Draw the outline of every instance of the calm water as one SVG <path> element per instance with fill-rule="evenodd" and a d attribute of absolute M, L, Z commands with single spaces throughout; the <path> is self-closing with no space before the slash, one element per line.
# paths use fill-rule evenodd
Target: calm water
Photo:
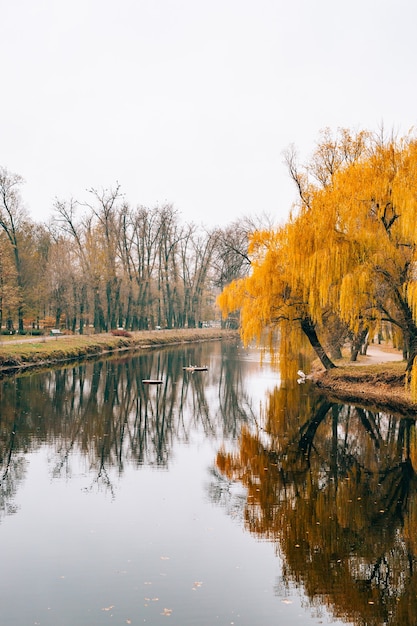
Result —
<path fill-rule="evenodd" d="M 0 382 L 0 541 L 2 560 L 0 579 L 0 624 L 57 626 L 146 624 L 248 626 L 340 624 L 409 626 L 415 624 L 417 612 L 417 507 L 415 474 L 417 451 L 414 419 L 329 403 L 306 385 L 280 383 L 278 374 L 260 360 L 257 350 L 243 350 L 238 344 L 218 342 L 159 350 L 127 358 L 101 361 L 7 379 Z M 190 363 L 208 364 L 208 371 L 191 374 L 181 369 Z M 162 377 L 162 385 L 142 385 L 142 379 Z"/>

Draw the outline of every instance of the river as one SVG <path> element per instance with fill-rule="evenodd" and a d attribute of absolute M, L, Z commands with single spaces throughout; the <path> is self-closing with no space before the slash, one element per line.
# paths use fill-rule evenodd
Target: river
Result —
<path fill-rule="evenodd" d="M 244 349 L 239 342 L 228 340 L 151 350 L 121 358 L 115 357 L 11 377 L 0 382 L 1 449 L 0 536 L 2 558 L 0 623 L 9 626 L 82 626 L 140 624 L 183 626 L 241 625 L 248 626 L 339 624 L 410 626 L 417 615 L 416 569 L 417 539 L 416 440 L 414 420 L 328 401 L 307 384 L 280 381 L 279 373 L 254 349 Z M 207 371 L 189 372 L 182 369 L 189 364 L 207 365 Z M 160 384 L 143 384 L 143 379 L 160 379 Z"/>

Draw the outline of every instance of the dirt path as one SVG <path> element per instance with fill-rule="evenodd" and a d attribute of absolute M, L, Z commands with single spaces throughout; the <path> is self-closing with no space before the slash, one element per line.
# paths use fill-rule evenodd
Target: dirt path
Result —
<path fill-rule="evenodd" d="M 348 365 L 373 365 L 380 364 L 386 362 L 401 361 L 403 360 L 403 356 L 402 352 L 390 347 L 387 347 L 375 344 L 371 344 L 368 348 L 366 355 L 361 355 L 358 357 L 358 361 L 350 363 Z"/>

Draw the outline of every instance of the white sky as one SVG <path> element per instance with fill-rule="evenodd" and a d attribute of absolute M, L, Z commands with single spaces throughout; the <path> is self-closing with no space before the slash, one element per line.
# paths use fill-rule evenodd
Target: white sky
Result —
<path fill-rule="evenodd" d="M 417 2 L 409 0 L 228 0 L 0 0 L 1 30 L 0 165 L 24 176 L 23 199 L 34 220 L 46 220 L 51 213 L 54 198 L 86 200 L 86 188 L 113 187 L 118 180 L 130 204 L 151 206 L 169 201 L 178 209 L 184 221 L 202 222 L 209 226 L 224 225 L 244 215 L 268 213 L 278 221 L 285 219 L 296 194 L 283 163 L 283 151 L 293 142 L 304 160 L 313 150 L 321 129 L 339 127 L 395 130 L 404 135 L 416 122 Z"/>

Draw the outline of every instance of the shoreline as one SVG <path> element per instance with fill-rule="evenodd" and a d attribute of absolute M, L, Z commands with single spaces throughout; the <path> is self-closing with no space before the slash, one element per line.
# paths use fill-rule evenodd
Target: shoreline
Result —
<path fill-rule="evenodd" d="M 340 371 L 341 376 L 339 380 L 333 379 L 324 372 L 312 376 L 311 381 L 320 392 L 324 394 L 331 400 L 354 404 L 370 409 L 376 409 L 393 413 L 399 413 L 417 417 L 417 403 L 412 402 L 409 392 L 405 390 L 404 383 L 397 383 L 387 384 L 382 383 L 375 385 L 372 375 L 364 376 L 358 381 L 351 381 L 347 375 L 343 381 L 343 371 Z"/>
<path fill-rule="evenodd" d="M 239 331 L 205 327 L 204 329 L 176 329 L 132 332 L 129 337 L 116 336 L 109 333 L 93 335 L 63 335 L 59 337 L 44 337 L 16 338 L 0 342 L 0 378 L 40 369 L 47 369 L 77 361 L 84 361 L 124 353 L 198 342 L 240 338 Z M 413 417 L 417 416 L 417 403 L 412 402 L 409 390 L 405 389 L 405 364 L 399 352 L 387 346 L 372 346 L 367 355 L 359 358 L 358 362 L 351 363 L 346 360 L 336 363 L 337 367 L 328 371 L 318 367 L 316 362 L 307 378 L 319 392 L 326 395 L 331 401 L 357 404 L 367 408 L 383 410 Z"/>
<path fill-rule="evenodd" d="M 337 367 L 330 370 L 314 369 L 309 377 L 313 385 L 332 400 L 361 405 L 365 408 L 372 408 L 415 417 L 417 413 L 417 403 L 412 401 L 410 392 L 405 385 L 405 374 L 406 364 L 400 352 L 388 346 L 377 346 L 373 345 L 366 356 L 359 357 L 358 362 L 351 363 L 346 360 L 336 363 Z"/>
<path fill-rule="evenodd" d="M 239 338 L 238 331 L 222 329 L 207 328 L 203 329 L 180 329 L 130 332 L 129 337 L 117 336 L 107 333 L 92 335 L 64 335 L 57 337 L 18 338 L 0 342 L 0 378 L 40 368 L 49 368 L 76 361 L 82 361 L 121 353 L 139 351 L 149 349 L 166 347 L 173 345 Z"/>

